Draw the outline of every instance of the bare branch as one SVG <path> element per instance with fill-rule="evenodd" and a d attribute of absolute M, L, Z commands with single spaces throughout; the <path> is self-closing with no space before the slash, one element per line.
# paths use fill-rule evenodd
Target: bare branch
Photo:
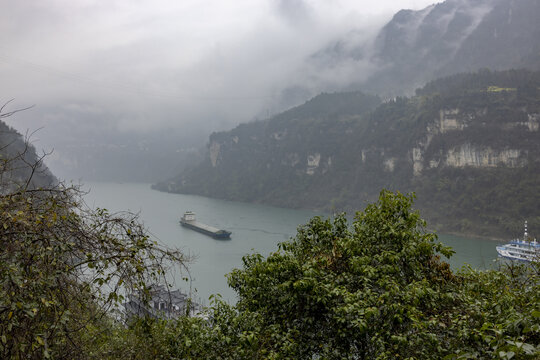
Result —
<path fill-rule="evenodd" d="M 27 110 L 32 108 L 36 105 L 32 105 L 24 108 L 18 109 L 8 112 L 4 112 L 5 107 L 15 99 L 11 99 L 5 103 L 0 108 L 0 119 L 4 118 L 9 117 L 19 112 Z"/>

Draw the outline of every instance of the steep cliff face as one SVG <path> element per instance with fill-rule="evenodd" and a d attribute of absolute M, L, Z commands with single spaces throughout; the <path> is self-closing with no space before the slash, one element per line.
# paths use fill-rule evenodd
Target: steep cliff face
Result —
<path fill-rule="evenodd" d="M 427 7 L 421 10 L 401 10 L 382 28 L 373 43 L 373 48 L 364 45 L 352 46 L 354 34 L 346 36 L 314 55 L 313 62 L 320 63 L 323 68 L 330 65 L 337 68 L 342 64 L 371 64 L 371 75 L 366 79 L 358 80 L 356 85 L 360 88 L 386 96 L 392 96 L 413 93 L 415 89 L 436 78 L 462 72 L 476 71 L 482 68 L 501 70 L 516 68 L 528 68 L 536 71 L 540 70 L 540 22 L 540 2 L 536 0 L 447 0 Z"/>
<path fill-rule="evenodd" d="M 474 167 L 481 168 L 502 166 L 514 168 L 527 166 L 529 162 L 540 160 L 537 156 L 535 148 L 529 157 L 529 147 L 523 143 L 510 141 L 503 143 L 505 138 L 510 134 L 515 137 L 517 131 L 527 139 L 535 139 L 538 131 L 538 113 L 530 113 L 527 107 L 513 109 L 512 113 L 507 115 L 502 123 L 489 123 L 488 107 L 481 106 L 462 113 L 461 108 L 447 109 L 440 109 L 439 117 L 426 125 L 425 134 L 410 151 L 413 164 L 413 172 L 414 176 L 420 176 L 424 168 L 457 167 L 455 168 Z M 499 138 L 497 148 L 489 144 L 475 144 L 475 132 L 481 131 L 496 132 Z M 454 138 L 459 135 L 460 139 L 456 139 L 458 143 L 451 147 L 440 148 L 440 144 L 446 133 Z M 503 111 L 504 109 L 490 108 L 490 113 Z M 501 98 L 511 98 L 512 94 L 504 94 Z M 434 138 L 438 140 L 436 145 L 431 146 Z M 525 121 L 516 121 L 516 119 L 528 119 Z M 533 111 L 537 110 L 533 104 Z M 513 88 L 510 92 L 516 91 Z"/>
<path fill-rule="evenodd" d="M 419 206 L 429 210 L 430 215 L 449 230 L 476 232 L 466 227 L 484 219 L 482 214 L 490 216 L 490 228 L 499 231 L 514 231 L 525 215 L 533 224 L 540 213 L 539 187 L 540 181 L 540 134 L 538 123 L 540 116 L 540 74 L 521 71 L 485 72 L 456 76 L 430 83 L 413 98 L 397 98 L 376 106 L 378 99 L 357 93 L 322 95 L 301 106 L 263 122 L 242 125 L 231 131 L 213 134 L 210 139 L 207 160 L 167 183 L 157 185 L 161 189 L 237 200 L 263 202 L 282 206 L 321 208 L 328 210 L 355 209 L 366 200 L 372 199 L 383 188 L 417 192 Z M 527 193 L 505 205 L 500 193 L 487 195 L 499 187 Z M 324 113 L 314 110 L 323 102 L 349 104 Z M 516 173 L 528 180 L 538 180 L 537 185 L 524 185 L 515 179 Z M 478 198 L 478 202 L 463 204 L 458 201 L 464 194 L 471 199 Z M 487 188 L 475 182 L 477 177 L 490 184 Z M 467 223 L 462 223 L 458 213 L 467 214 Z M 538 199 L 532 206 L 524 196 Z M 491 199 L 498 199 L 499 205 L 490 204 Z M 446 202 L 442 208 L 436 204 L 440 201 Z M 510 215 L 505 208 L 516 212 Z M 526 210 L 520 204 L 528 203 Z M 486 226 L 480 232 L 488 231 Z"/>
<path fill-rule="evenodd" d="M 349 160 L 340 154 L 347 148 L 336 149 L 335 144 L 344 141 L 354 143 L 354 135 L 363 115 L 374 109 L 381 102 L 378 97 L 355 92 L 339 94 L 321 94 L 302 106 L 292 109 L 269 120 L 241 125 L 229 132 L 215 133 L 210 137 L 207 158 L 202 163 L 167 183 L 159 184 L 159 188 L 164 190 L 197 193 L 209 196 L 248 201 L 261 201 L 295 207 L 303 206 L 297 196 L 288 196 L 292 189 L 298 189 L 299 193 L 307 195 L 305 186 L 312 186 L 320 182 L 320 175 L 329 176 L 335 168 L 346 168 Z M 311 205 L 323 207 L 322 198 L 315 200 Z"/>
<path fill-rule="evenodd" d="M 438 64 L 445 64 L 453 60 L 455 55 L 467 39 L 475 32 L 485 19 L 487 15 L 497 7 L 498 2 L 491 0 L 449 0 L 430 6 L 420 11 L 402 10 L 395 15 L 391 22 L 386 25 L 379 34 L 376 42 L 378 46 L 377 56 L 381 61 L 396 62 L 419 67 L 418 60 L 423 60 L 422 65 L 432 68 Z"/>

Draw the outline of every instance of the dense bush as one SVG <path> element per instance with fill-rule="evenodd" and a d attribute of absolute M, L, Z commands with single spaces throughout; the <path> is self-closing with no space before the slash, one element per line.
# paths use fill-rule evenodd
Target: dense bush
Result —
<path fill-rule="evenodd" d="M 15 135 L 3 133 L 4 127 L 0 124 L 0 359 L 84 359 L 99 351 L 101 336 L 92 336 L 107 330 L 111 326 L 121 328 L 116 311 L 127 293 L 140 290 L 144 300 L 148 298 L 148 288 L 152 283 L 166 281 L 165 276 L 170 266 L 183 266 L 187 259 L 178 251 L 161 247 L 148 237 L 147 232 L 132 213 L 111 214 L 103 209 L 91 210 L 85 206 L 81 192 L 75 187 L 65 187 L 54 179 L 30 146 Z"/>
<path fill-rule="evenodd" d="M 229 274 L 229 285 L 238 293 L 238 304 L 231 305 L 214 296 L 210 307 L 197 316 L 167 320 L 141 318 L 126 324 L 117 312 L 125 294 L 138 290 L 147 301 L 149 284 L 166 281 L 168 265 L 184 266 L 186 260 L 182 253 L 160 247 L 149 238 L 145 230 L 133 215 L 86 209 L 77 189 L 59 186 L 42 189 L 30 187 L 31 181 L 23 181 L 18 188 L 8 176 L 9 186 L 0 186 L 3 191 L 0 197 L 0 359 L 414 359 L 536 359 L 540 357 L 540 262 L 527 265 L 502 264 L 499 270 L 477 271 L 467 267 L 455 273 L 441 258 L 452 256 L 452 250 L 439 243 L 435 234 L 428 231 L 418 212 L 412 210 L 413 197 L 382 190 L 378 200 L 357 213 L 352 225 L 348 224 L 345 215 L 338 215 L 333 220 L 316 217 L 299 228 L 295 238 L 281 244 L 277 250 L 266 258 L 256 253 L 243 257 L 243 267 Z M 451 183 L 443 181 L 432 186 L 451 187 Z M 29 174 L 39 167 L 35 163 Z"/>
<path fill-rule="evenodd" d="M 128 328 L 118 330 L 102 348 L 102 353 L 136 359 L 391 359 L 534 359 L 540 357 L 540 299 L 539 264 L 502 266 L 500 270 L 478 271 L 468 268 L 454 273 L 439 256 L 451 256 L 452 250 L 437 242 L 437 235 L 424 231 L 425 224 L 411 208 L 412 197 L 383 191 L 378 201 L 359 213 L 350 228 L 342 215 L 331 221 L 315 218 L 300 228 L 295 238 L 280 245 L 278 250 L 265 258 L 258 254 L 245 255 L 242 268 L 234 270 L 229 276 L 229 283 L 238 293 L 238 303 L 234 307 L 215 297 L 205 316 L 168 321 L 142 319 Z"/>

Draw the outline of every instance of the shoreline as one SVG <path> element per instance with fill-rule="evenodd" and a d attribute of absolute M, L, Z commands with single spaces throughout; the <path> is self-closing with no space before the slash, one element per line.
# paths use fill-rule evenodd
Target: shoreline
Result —
<path fill-rule="evenodd" d="M 220 200 L 232 201 L 250 204 L 261 204 L 285 209 L 304 210 L 319 212 L 319 211 L 325 213 L 320 216 L 333 216 L 329 212 L 322 208 L 298 207 L 293 207 L 281 206 L 273 202 L 261 201 L 241 201 L 224 198 L 207 196 L 198 194 L 177 192 L 164 190 L 156 186 L 158 184 L 151 184 L 150 188 L 155 191 L 172 194 L 194 195 Z M 445 230 L 445 225 L 433 223 L 431 226 L 428 220 L 428 231 L 443 235 L 449 235 L 473 239 L 483 240 L 487 240 L 495 242 L 505 242 L 509 241 L 510 237 L 506 238 L 478 234 L 471 232 L 462 232 L 449 230 Z M 356 213 L 356 211 L 344 211 L 347 213 Z"/>
<path fill-rule="evenodd" d="M 510 240 L 503 238 L 499 238 L 491 236 L 487 236 L 479 235 L 472 233 L 467 233 L 451 231 L 447 232 L 438 230 L 435 230 L 436 234 L 457 236 L 467 238 L 482 240 L 486 240 L 496 242 L 507 242 Z"/>

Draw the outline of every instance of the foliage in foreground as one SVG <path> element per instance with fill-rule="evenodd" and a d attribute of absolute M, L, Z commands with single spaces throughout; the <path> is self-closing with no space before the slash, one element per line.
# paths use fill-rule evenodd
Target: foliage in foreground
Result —
<path fill-rule="evenodd" d="M 111 353 L 122 354 L 125 358 L 202 359 L 529 359 L 540 356 L 540 311 L 539 266 L 509 266 L 497 271 L 476 271 L 467 267 L 456 274 L 438 256 L 451 256 L 452 251 L 436 241 L 436 235 L 424 231 L 424 223 L 416 212 L 411 211 L 412 197 L 383 191 L 378 201 L 356 216 L 351 229 L 342 215 L 332 221 L 315 218 L 300 228 L 295 239 L 280 245 L 279 250 L 264 259 L 259 253 L 244 257 L 243 267 L 229 274 L 229 282 L 239 295 L 237 306 L 228 305 L 216 298 L 205 318 L 183 318 L 173 322 L 142 320 L 125 330 Z"/>
<path fill-rule="evenodd" d="M 455 275 L 438 255 L 450 256 L 452 251 L 436 241 L 436 236 L 425 231 L 418 213 L 411 210 L 412 197 L 382 191 L 378 202 L 370 205 L 362 213 L 358 213 L 350 231 L 343 216 L 338 216 L 333 222 L 316 218 L 300 229 L 295 240 L 280 245 L 280 250 L 265 259 L 256 254 L 244 258 L 244 268 L 230 274 L 230 284 L 239 294 L 238 308 L 240 312 L 253 312 L 261 316 L 263 333 L 259 337 L 270 339 L 266 345 L 269 351 L 282 357 L 307 359 L 314 355 L 322 358 L 381 359 L 408 358 L 457 358 L 459 354 L 467 357 L 493 358 L 506 351 L 523 354 L 535 352 L 540 340 L 539 333 L 538 303 L 540 291 L 537 274 L 515 267 L 514 273 L 465 271 Z"/>
<path fill-rule="evenodd" d="M 177 359 L 427 359 L 537 358 L 540 354 L 540 309 L 539 266 L 509 266 L 499 271 L 477 271 L 467 268 L 455 274 L 439 256 L 451 256 L 452 251 L 438 242 L 436 236 L 424 230 L 425 222 L 411 209 L 413 197 L 383 191 L 378 201 L 357 214 L 351 227 L 342 214 L 331 221 L 315 217 L 299 229 L 296 237 L 265 258 L 258 254 L 244 256 L 242 269 L 236 269 L 229 276 L 229 284 L 238 294 L 238 302 L 234 307 L 216 297 L 202 317 L 184 317 L 174 321 L 140 319 L 126 327 L 105 310 L 118 298 L 99 291 L 99 284 L 114 289 L 126 280 L 133 287 L 143 287 L 162 274 L 161 257 L 182 262 L 180 254 L 161 250 L 153 245 L 135 221 L 114 218 L 104 211 L 86 214 L 74 210 L 77 204 L 66 206 L 63 192 L 29 197 L 29 193 L 4 196 L 1 200 L 2 230 L 0 325 L 2 358 Z M 83 267 L 94 269 L 90 279 L 81 272 Z"/>
<path fill-rule="evenodd" d="M 106 210 L 86 211 L 76 190 L 59 187 L 47 190 L 23 188 L 0 196 L 0 282 L 0 359 L 29 359 L 50 358 L 67 359 L 87 357 L 94 345 L 94 340 L 86 335 L 91 329 L 96 328 L 102 331 L 110 325 L 116 326 L 112 310 L 120 304 L 126 291 L 147 290 L 149 285 L 164 278 L 168 264 L 182 264 L 185 260 L 180 252 L 162 248 L 149 239 L 144 229 L 131 214 L 109 214 Z"/>

